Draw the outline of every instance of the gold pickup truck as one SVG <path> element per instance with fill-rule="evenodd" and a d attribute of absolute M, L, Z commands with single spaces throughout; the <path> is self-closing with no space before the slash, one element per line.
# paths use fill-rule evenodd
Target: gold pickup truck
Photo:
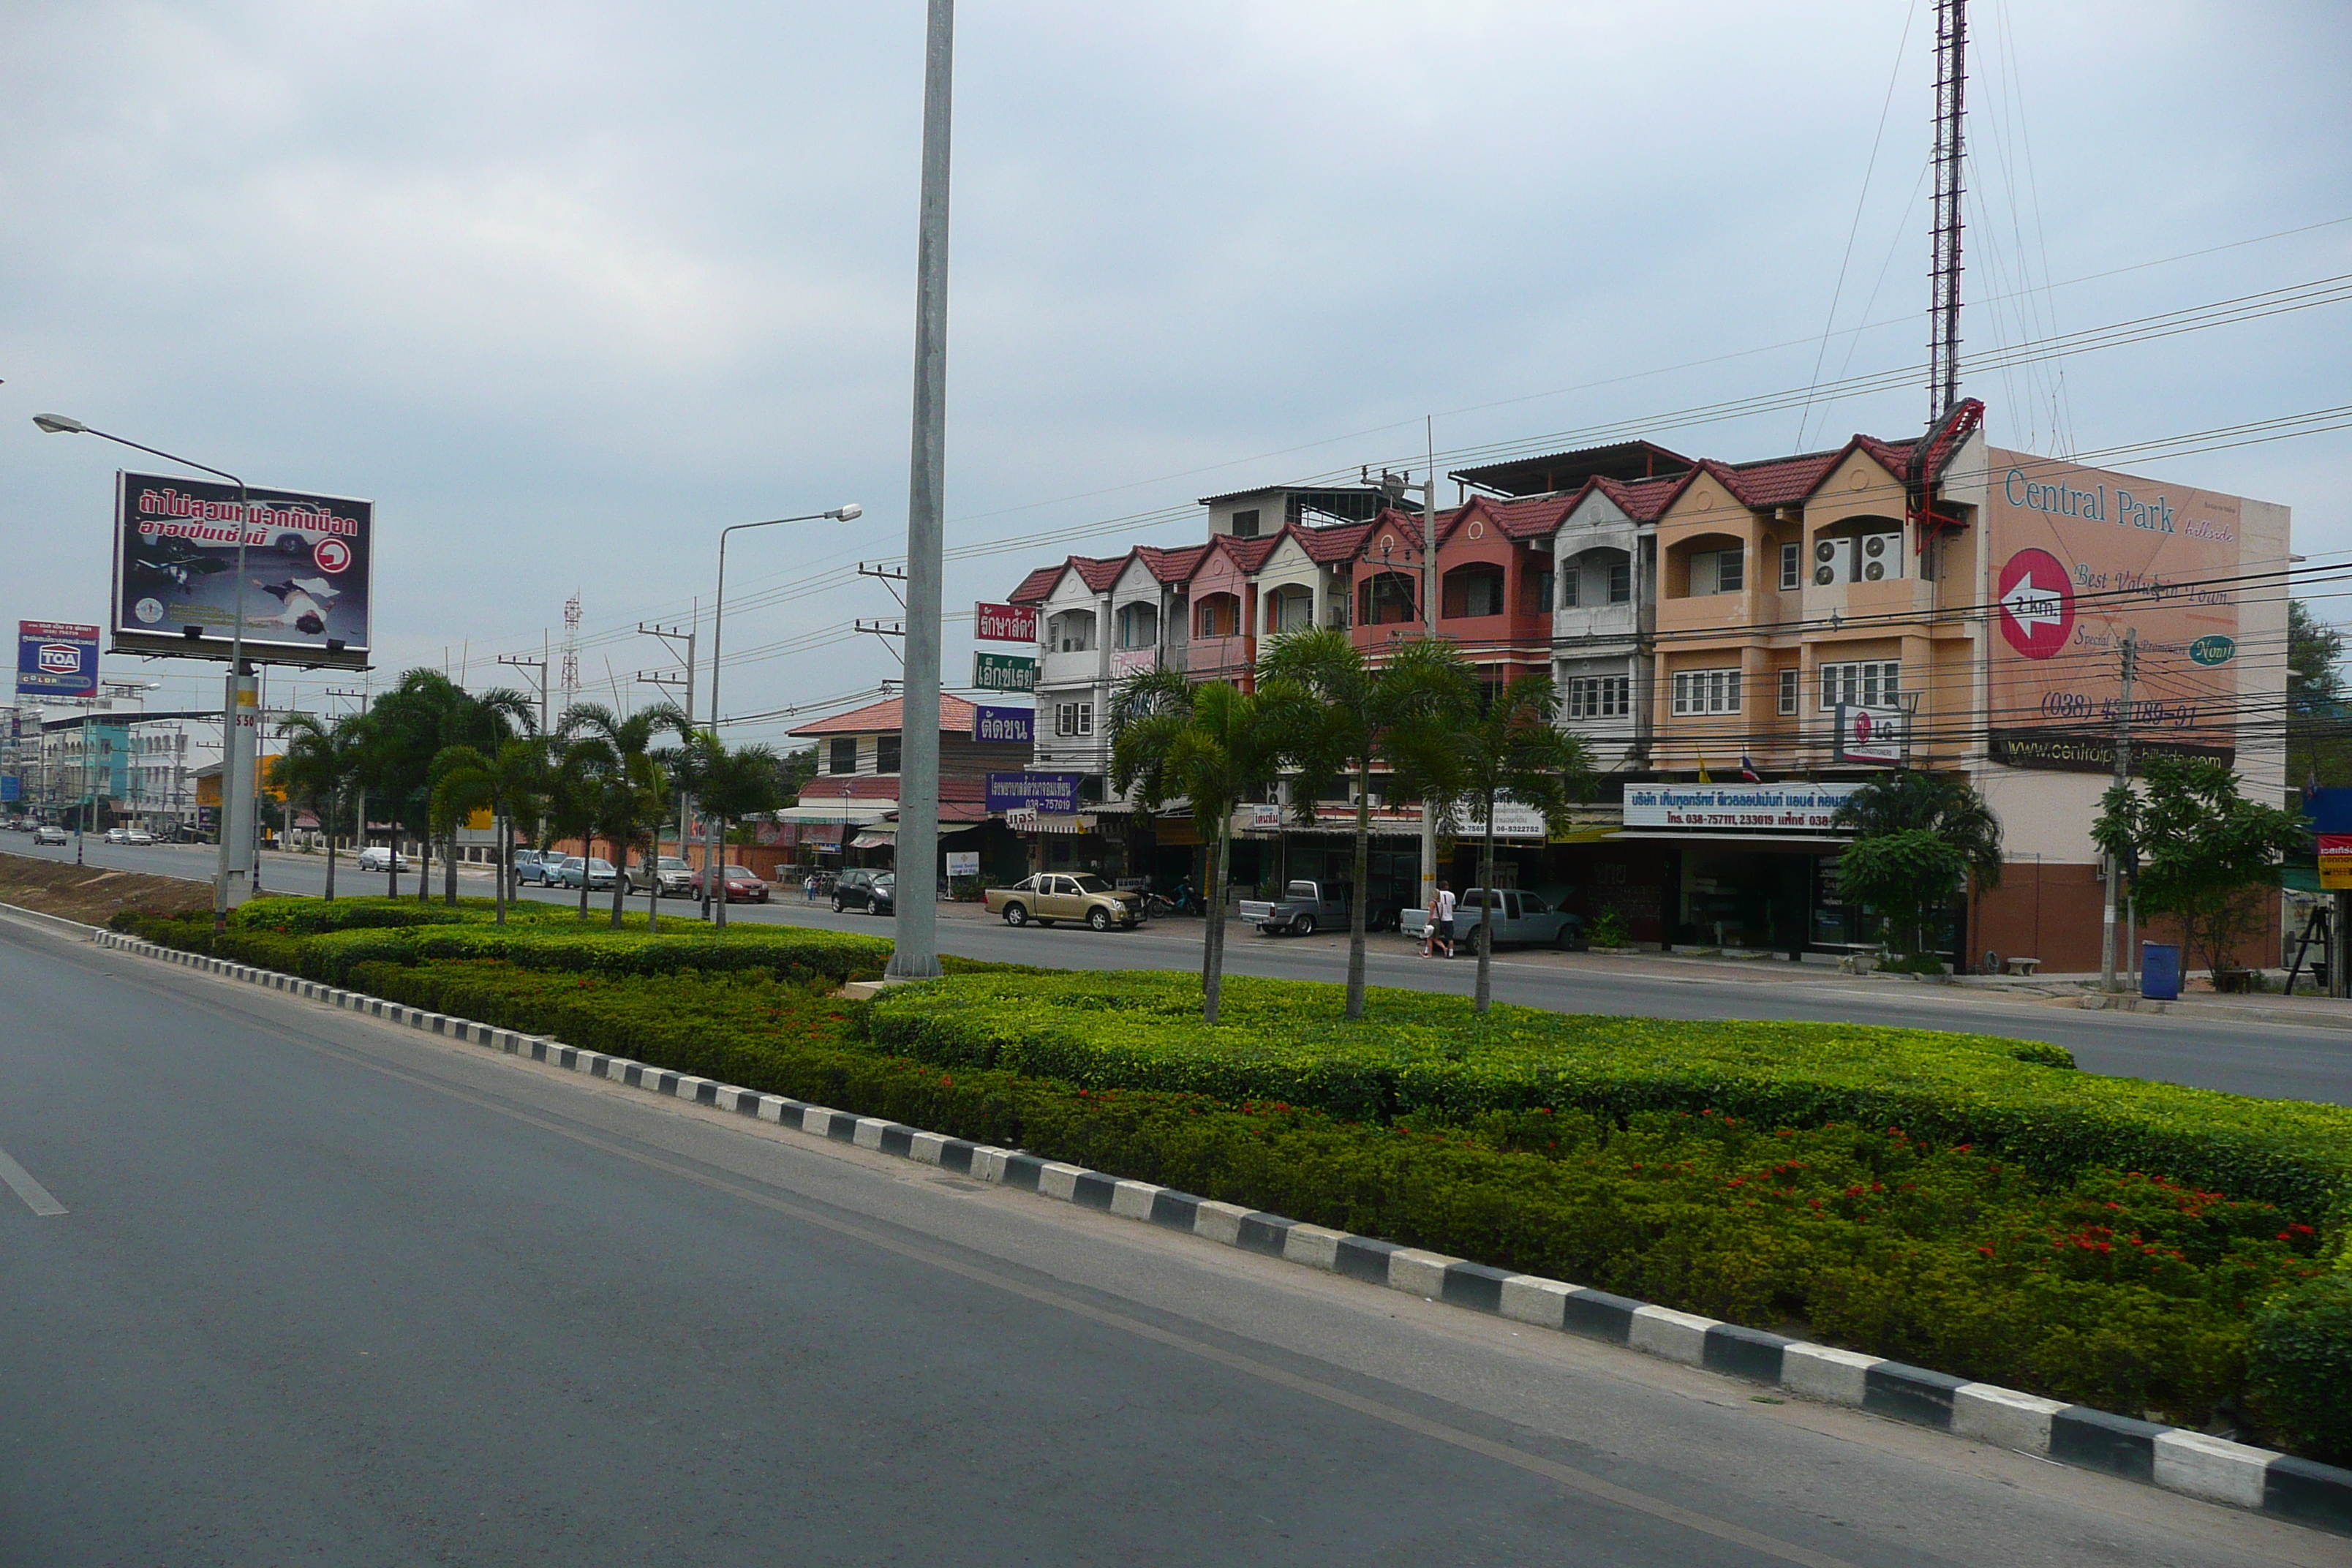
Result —
<path fill-rule="evenodd" d="M 1009 925 L 1018 927 L 1033 922 L 1048 928 L 1059 921 L 1082 922 L 1097 931 L 1135 929 L 1144 920 L 1140 892 L 1118 889 L 1103 878 L 1088 873 L 1038 873 L 1007 889 L 988 889 L 983 894 L 986 910 L 1002 916 Z"/>

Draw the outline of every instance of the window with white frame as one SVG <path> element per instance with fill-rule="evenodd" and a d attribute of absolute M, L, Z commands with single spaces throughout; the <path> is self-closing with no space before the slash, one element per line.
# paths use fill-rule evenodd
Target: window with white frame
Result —
<path fill-rule="evenodd" d="M 1739 713 L 1741 671 L 1736 668 L 1675 671 L 1672 677 L 1671 712 L 1676 716 Z"/>
<path fill-rule="evenodd" d="M 1089 701 L 1056 703 L 1055 735 L 1065 737 L 1092 735 L 1094 724 L 1093 704 Z"/>
<path fill-rule="evenodd" d="M 1778 679 L 1778 713 L 1785 716 L 1797 714 L 1800 707 L 1801 683 L 1801 671 L 1791 668 L 1780 670 Z"/>
<path fill-rule="evenodd" d="M 1691 597 L 1738 592 L 1744 588 L 1744 553 L 1740 548 L 1695 552 L 1689 557 L 1687 593 Z"/>
<path fill-rule="evenodd" d="M 1799 590 L 1801 581 L 1801 545 L 1795 541 L 1780 543 L 1779 589 L 1783 592 Z"/>
<path fill-rule="evenodd" d="M 1840 705 L 1869 707 L 1895 707 L 1901 690 L 1899 660 L 1822 664 L 1820 668 L 1822 710 L 1828 710 Z"/>
<path fill-rule="evenodd" d="M 1572 720 L 1622 718 L 1630 715 L 1630 676 L 1572 677 L 1567 683 L 1567 716 Z"/>
<path fill-rule="evenodd" d="M 1557 600 L 1559 609 L 1579 608 L 1581 572 L 1580 563 L 1570 560 L 1557 574 Z"/>

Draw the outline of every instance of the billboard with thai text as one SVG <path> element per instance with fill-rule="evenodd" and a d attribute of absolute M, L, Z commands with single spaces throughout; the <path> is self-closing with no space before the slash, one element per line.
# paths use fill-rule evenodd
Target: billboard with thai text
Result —
<path fill-rule="evenodd" d="M 123 472 L 119 474 L 110 630 L 113 646 L 122 651 L 213 658 L 228 658 L 242 604 L 243 637 L 248 657 L 259 662 L 363 668 L 370 647 L 373 507 L 371 501 L 186 479 Z M 241 536 L 245 560 L 241 576 L 236 567 Z"/>

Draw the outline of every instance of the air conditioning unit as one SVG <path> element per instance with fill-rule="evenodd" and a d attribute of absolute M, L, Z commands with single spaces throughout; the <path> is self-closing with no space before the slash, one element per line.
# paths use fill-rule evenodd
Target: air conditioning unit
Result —
<path fill-rule="evenodd" d="M 1902 577 L 1902 534 L 1898 531 L 1815 542 L 1813 584 L 1823 587 L 1858 581 L 1876 581 Z"/>

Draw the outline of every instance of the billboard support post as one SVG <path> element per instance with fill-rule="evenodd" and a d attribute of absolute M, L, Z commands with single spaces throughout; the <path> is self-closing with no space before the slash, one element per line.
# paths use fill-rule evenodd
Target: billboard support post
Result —
<path fill-rule="evenodd" d="M 216 935 L 225 931 L 227 910 L 245 900 L 232 897 L 234 878 L 240 894 L 252 868 L 252 805 L 243 806 L 243 843 L 230 831 L 238 813 L 232 806 L 234 784 L 240 774 L 249 779 L 257 772 L 247 749 L 250 742 L 240 731 L 246 721 L 243 683 L 247 674 L 244 656 L 244 618 L 249 500 L 247 484 L 239 476 L 87 426 L 79 420 L 50 414 L 35 416 L 35 424 L 46 433 L 86 434 L 223 479 L 236 487 L 236 583 L 231 656 L 231 673 L 224 709 L 221 845 L 215 892 L 214 929 Z M 251 725 L 257 739 L 257 711 Z"/>

